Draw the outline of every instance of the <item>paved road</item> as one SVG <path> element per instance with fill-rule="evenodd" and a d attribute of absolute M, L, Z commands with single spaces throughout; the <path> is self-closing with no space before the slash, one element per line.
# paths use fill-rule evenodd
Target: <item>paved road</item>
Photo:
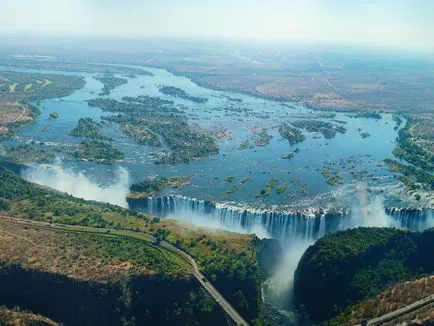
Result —
<path fill-rule="evenodd" d="M 434 303 L 434 294 L 433 294 L 423 299 L 401 308 L 394 311 L 367 321 L 366 325 L 372 326 L 385 324 L 385 322 L 389 322 L 395 319 L 415 311 L 420 309 L 430 304 Z M 359 326 L 363 324 L 358 324 L 354 326 Z"/>
<path fill-rule="evenodd" d="M 237 325 L 249 326 L 248 324 L 242 317 L 205 277 L 200 271 L 195 260 L 187 253 L 175 247 L 169 243 L 162 240 L 158 245 L 177 255 L 189 264 L 192 268 L 193 274 L 206 291 L 209 293 Z M 47 228 L 72 229 L 76 228 L 78 226 L 58 224 L 52 224 L 45 222 L 35 221 L 24 219 L 15 218 L 8 216 L 0 215 L 0 218 L 4 218 L 16 222 L 24 224 L 31 224 L 42 227 Z M 111 229 L 103 229 L 113 231 L 112 235 L 117 233 L 115 232 L 123 232 L 130 235 L 131 237 L 135 234 L 147 237 L 155 243 L 155 239 L 152 235 L 140 232 Z M 91 230 L 95 228 L 89 227 L 79 226 L 80 229 L 86 229 Z M 101 234 L 101 228 L 96 230 Z M 119 236 L 125 236 L 124 234 Z"/>
<path fill-rule="evenodd" d="M 248 324 L 242 317 L 225 299 L 217 290 L 204 276 L 200 271 L 194 259 L 189 255 L 185 252 L 179 249 L 164 241 L 160 243 L 165 247 L 169 247 L 177 252 L 185 258 L 189 262 L 193 269 L 193 273 L 196 278 L 200 283 L 207 291 L 220 305 L 225 311 L 234 321 L 238 325 L 242 325 L 247 326 Z"/>

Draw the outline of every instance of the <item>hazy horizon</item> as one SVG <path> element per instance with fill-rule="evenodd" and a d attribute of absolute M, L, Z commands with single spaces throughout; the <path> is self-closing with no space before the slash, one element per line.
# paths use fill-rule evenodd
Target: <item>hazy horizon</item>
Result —
<path fill-rule="evenodd" d="M 398 48 L 415 52 L 434 52 L 434 21 L 431 16 L 434 11 L 434 2 L 426 0 L 407 1 L 401 0 L 392 2 L 383 0 L 348 1 L 340 0 L 327 1 L 323 0 L 294 1 L 272 0 L 267 2 L 255 0 L 250 1 L 244 0 L 233 1 L 223 0 L 218 2 L 191 0 L 182 1 L 168 0 L 157 2 L 130 0 L 120 2 L 112 0 L 106 1 L 64 0 L 66 1 L 42 0 L 35 3 L 29 0 L 24 0 L 17 2 L 0 1 L 0 9 L 7 13 L 0 23 L 0 35 L 13 37 L 20 35 L 71 37 L 106 37 L 140 39 L 219 39 L 264 42 L 283 42 L 361 46 L 384 48 Z"/>

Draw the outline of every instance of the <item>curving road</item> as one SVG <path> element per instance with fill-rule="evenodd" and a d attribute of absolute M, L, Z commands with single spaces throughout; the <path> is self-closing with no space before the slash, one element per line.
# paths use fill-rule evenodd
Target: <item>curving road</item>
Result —
<path fill-rule="evenodd" d="M 248 324 L 242 317 L 205 277 L 200 271 L 195 260 L 189 254 L 165 241 L 161 241 L 158 245 L 178 256 L 192 267 L 193 274 L 195 277 L 203 287 L 223 309 L 235 323 L 237 325 L 248 326 Z M 46 222 L 36 221 L 0 215 L 0 218 L 6 219 L 23 224 L 31 224 L 38 227 L 60 229 L 71 229 L 77 231 L 77 227 L 84 230 L 90 230 L 84 232 L 91 232 L 94 230 L 101 234 L 101 230 L 110 230 L 114 234 L 121 232 L 124 234 L 116 234 L 118 235 L 135 238 L 139 235 L 148 237 L 156 246 L 156 239 L 151 235 L 146 233 L 133 231 L 110 229 L 106 228 L 102 229 L 101 228 L 97 229 L 90 227 L 72 225 L 56 224 L 51 224 Z"/>
<path fill-rule="evenodd" d="M 208 280 L 204 276 L 200 271 L 194 259 L 189 255 L 185 252 L 179 249 L 164 241 L 159 244 L 164 247 L 169 248 L 176 251 L 180 255 L 186 259 L 193 268 L 193 273 L 196 278 L 205 289 L 216 301 L 233 320 L 237 325 L 247 326 L 248 324 L 242 317 L 227 301 Z"/>

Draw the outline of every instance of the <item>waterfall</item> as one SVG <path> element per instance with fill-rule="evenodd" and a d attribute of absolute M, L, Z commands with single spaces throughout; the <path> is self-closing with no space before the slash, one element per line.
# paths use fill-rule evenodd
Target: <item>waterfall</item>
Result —
<path fill-rule="evenodd" d="M 240 233 L 254 233 L 259 237 L 275 238 L 279 241 L 284 249 L 284 254 L 275 273 L 264 285 L 264 296 L 267 302 L 286 310 L 292 300 L 293 276 L 299 261 L 306 249 L 318 239 L 330 232 L 360 226 L 392 226 L 417 231 L 430 227 L 434 227 L 434 209 L 385 208 L 380 200 L 375 200 L 371 203 L 358 207 L 335 209 L 314 208 L 299 210 L 288 208 L 282 209 L 277 207 L 265 208 L 255 208 L 232 203 L 222 203 L 195 199 L 176 195 L 127 200 L 130 208 L 142 210 L 153 215 L 187 221 L 199 226 L 217 228 Z"/>
<path fill-rule="evenodd" d="M 399 226 L 406 228 L 413 231 L 421 231 L 427 228 L 434 227 L 434 209 L 426 208 L 428 209 L 416 208 L 411 209 L 405 208 L 398 208 L 394 207 L 392 208 L 386 208 L 385 210 L 386 214 L 390 216 L 397 222 Z"/>
<path fill-rule="evenodd" d="M 304 239 L 310 241 L 317 239 L 330 232 L 357 226 L 376 226 L 376 224 L 370 225 L 364 224 L 356 214 L 356 210 L 346 209 L 333 209 L 327 210 L 319 208 L 313 208 L 302 210 L 261 209 L 227 203 L 218 203 L 180 196 L 169 195 L 171 196 L 150 197 L 142 199 L 129 199 L 129 208 L 139 209 L 156 216 L 165 217 L 188 221 L 196 225 L 223 229 L 236 232 L 247 233 L 254 233 L 261 237 L 271 237 L 286 242 L 292 238 Z M 434 225 L 434 209 L 381 208 L 387 220 L 387 225 L 404 228 L 415 231 L 419 231 Z"/>

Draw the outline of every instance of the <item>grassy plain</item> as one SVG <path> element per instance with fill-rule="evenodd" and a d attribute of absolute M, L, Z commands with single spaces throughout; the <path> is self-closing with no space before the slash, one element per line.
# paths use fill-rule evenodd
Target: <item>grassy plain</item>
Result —
<path fill-rule="evenodd" d="M 100 281 L 109 281 L 118 280 L 123 276 L 130 273 L 149 274 L 185 275 L 190 273 L 190 267 L 177 256 L 152 244 L 152 240 L 138 233 L 133 238 L 127 231 L 115 230 L 108 230 L 93 228 L 52 226 L 28 223 L 23 223 L 1 218 L 0 243 L 1 252 L 0 258 L 3 262 L 10 263 L 17 260 L 25 268 L 29 268 L 66 275 L 71 278 L 85 280 Z"/>

